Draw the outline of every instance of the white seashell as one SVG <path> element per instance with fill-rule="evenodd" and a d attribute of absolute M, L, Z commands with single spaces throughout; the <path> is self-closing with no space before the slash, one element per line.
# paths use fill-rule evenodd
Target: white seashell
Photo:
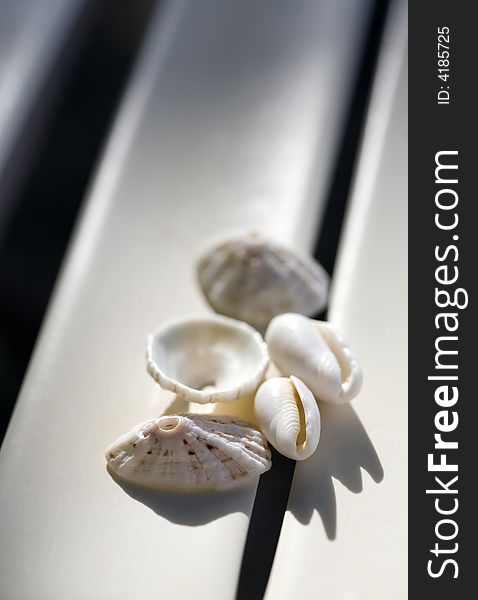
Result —
<path fill-rule="evenodd" d="M 263 331 L 274 316 L 287 312 L 295 312 L 307 315 L 317 314 L 325 308 L 327 301 L 329 278 L 322 266 L 311 258 L 299 255 L 290 249 L 254 233 L 243 235 L 237 235 L 210 248 L 197 263 L 197 272 L 200 285 L 210 305 L 216 312 L 242 320 Z"/>
<path fill-rule="evenodd" d="M 339 404 L 348 402 L 358 395 L 362 384 L 362 370 L 357 359 L 349 347 L 330 323 L 322 321 L 316 321 L 297 314 L 283 314 L 272 320 L 266 332 L 266 339 L 272 360 L 284 375 L 296 375 L 307 385 L 318 400 Z"/>
<path fill-rule="evenodd" d="M 156 333 L 150 335 L 147 344 L 147 370 L 162 388 L 172 391 L 185 400 L 204 404 L 210 402 L 231 402 L 249 393 L 254 393 L 262 381 L 269 362 L 267 347 L 260 334 L 245 323 L 217 315 L 181 318 L 168 321 L 161 326 Z"/>
<path fill-rule="evenodd" d="M 134 483 L 150 487 L 183 490 L 210 488 L 218 490 L 227 489 L 246 482 L 268 470 L 271 466 L 269 449 L 263 435 L 258 431 L 247 424 L 232 417 L 207 415 L 172 415 L 152 419 L 137 426 L 108 447 L 105 456 L 110 468 L 121 477 Z"/>
<path fill-rule="evenodd" d="M 276 377 L 266 380 L 260 387 L 257 392 L 254 403 L 255 414 L 260 427 L 266 438 L 280 453 L 294 460 L 304 460 L 311 456 L 316 449 L 320 438 L 321 420 L 317 403 L 312 393 L 300 379 L 293 376 L 289 377 Z"/>

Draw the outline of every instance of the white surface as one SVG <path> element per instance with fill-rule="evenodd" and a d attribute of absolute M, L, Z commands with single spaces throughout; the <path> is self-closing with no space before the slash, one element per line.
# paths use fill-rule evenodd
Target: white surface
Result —
<path fill-rule="evenodd" d="M 104 447 L 135 424 L 160 413 L 172 399 L 145 373 L 145 335 L 167 318 L 207 309 L 194 279 L 193 258 L 209 237 L 232 227 L 255 225 L 304 250 L 310 246 L 320 217 L 332 159 L 368 13 L 368 3 L 360 0 L 288 1 L 176 0 L 158 13 L 141 61 L 120 114 L 25 381 L 0 457 L 1 571 L 2 593 L 11 600 L 185 598 L 233 598 L 255 489 L 201 498 L 143 494 L 137 502 L 105 472 Z"/>
<path fill-rule="evenodd" d="M 357 399 L 342 408 L 321 404 L 322 434 L 317 453 L 307 461 L 297 464 L 292 489 L 266 596 L 266 600 L 314 599 L 339 600 L 404 600 L 407 596 L 407 226 L 407 98 L 406 3 L 401 1 L 392 14 L 378 71 L 358 170 L 334 280 L 329 320 L 338 326 L 361 361 L 364 372 L 364 385 Z"/>

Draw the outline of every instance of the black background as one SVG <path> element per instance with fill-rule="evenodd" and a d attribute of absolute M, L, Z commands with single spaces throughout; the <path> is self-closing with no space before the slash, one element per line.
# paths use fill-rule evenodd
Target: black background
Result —
<path fill-rule="evenodd" d="M 471 3 L 438 1 L 433 3 L 413 2 L 409 5 L 409 312 L 409 598 L 474 598 L 472 579 L 475 568 L 472 563 L 473 510 L 476 506 L 476 488 L 472 466 L 477 449 L 472 446 L 475 396 L 472 386 L 476 366 L 473 315 L 476 280 L 476 243 L 475 212 L 476 135 L 475 98 L 475 25 Z M 425 494 L 427 488 L 434 488 L 434 474 L 427 471 L 427 454 L 433 452 L 435 428 L 434 417 L 439 408 L 434 401 L 435 382 L 427 382 L 427 376 L 432 375 L 435 361 L 435 338 L 446 333 L 435 329 L 434 316 L 441 311 L 434 306 L 435 270 L 438 265 L 434 257 L 435 245 L 444 247 L 452 242 L 452 234 L 458 234 L 460 278 L 457 285 L 469 291 L 469 306 L 460 312 L 458 370 L 460 397 L 456 406 L 459 413 L 459 427 L 447 438 L 459 440 L 459 450 L 455 451 L 459 464 L 459 510 L 452 517 L 459 523 L 458 554 L 449 556 L 459 562 L 459 578 L 453 580 L 453 569 L 448 567 L 440 578 L 433 579 L 427 575 L 427 562 L 435 556 L 430 553 L 436 542 L 435 525 L 443 516 L 437 515 L 434 505 L 435 496 Z M 449 232 L 441 231 L 435 227 L 435 194 L 439 188 L 435 183 L 435 153 L 442 150 L 459 150 L 458 161 L 459 224 L 457 229 Z M 437 32 L 438 27 L 450 27 L 450 77 L 446 83 L 438 79 Z M 436 98 L 441 85 L 450 85 L 451 105 L 438 105 Z M 450 542 L 441 542 L 441 546 L 451 546 Z M 449 474 L 444 473 L 444 481 L 449 481 Z"/>

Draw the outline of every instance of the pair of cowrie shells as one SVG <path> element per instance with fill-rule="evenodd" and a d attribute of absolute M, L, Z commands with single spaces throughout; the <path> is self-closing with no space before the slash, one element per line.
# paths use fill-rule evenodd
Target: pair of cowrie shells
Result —
<path fill-rule="evenodd" d="M 289 313 L 275 317 L 268 326 L 265 337 L 271 358 L 278 369 L 286 377 L 274 377 L 265 381 L 259 388 L 255 397 L 254 406 L 257 421 L 266 438 L 279 452 L 295 460 L 305 460 L 315 452 L 320 441 L 321 421 L 317 400 L 337 404 L 349 402 L 359 393 L 362 383 L 362 370 L 358 361 L 349 347 L 334 327 L 328 322 L 314 320 L 298 314 Z"/>

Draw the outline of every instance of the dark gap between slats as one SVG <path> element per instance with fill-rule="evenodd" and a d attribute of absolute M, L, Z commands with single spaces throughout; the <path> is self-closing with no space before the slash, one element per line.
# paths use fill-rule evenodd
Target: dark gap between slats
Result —
<path fill-rule="evenodd" d="M 90 177 L 122 93 L 152 10 L 156 0 L 129 0 L 123 3 L 112 0 L 102 0 L 96 6 L 94 20 L 81 43 L 81 48 L 70 68 L 33 165 L 14 202 L 12 213 L 0 247 L 0 388 L 2 392 L 0 411 L 0 441 L 4 434 L 73 226 Z"/>
<path fill-rule="evenodd" d="M 378 53 L 388 6 L 388 0 L 378 0 L 374 7 L 361 62 L 355 83 L 348 114 L 342 134 L 334 172 L 332 176 L 325 213 L 314 254 L 332 277 L 341 230 L 365 117 Z M 290 491 L 296 461 L 288 459 L 272 449 L 272 470 L 261 476 L 248 532 L 238 585 L 236 600 L 261 600 L 264 596 L 273 562 Z M 315 317 L 323 320 L 327 315 L 324 313 Z"/>

